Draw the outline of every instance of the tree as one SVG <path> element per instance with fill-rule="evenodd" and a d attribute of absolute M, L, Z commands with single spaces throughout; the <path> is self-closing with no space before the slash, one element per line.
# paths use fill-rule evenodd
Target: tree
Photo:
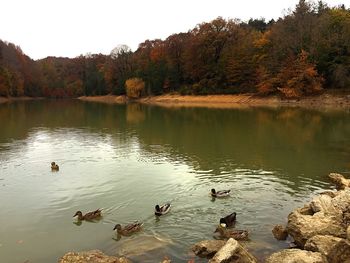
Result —
<path fill-rule="evenodd" d="M 319 92 L 322 90 L 323 78 L 319 76 L 314 64 L 308 61 L 308 53 L 303 50 L 301 52 L 295 60 L 285 66 L 278 75 L 279 80 L 282 85 L 283 86 L 277 89 L 287 98 L 300 97 L 304 95 L 311 95 Z"/>
<path fill-rule="evenodd" d="M 127 97 L 135 99 L 136 98 L 139 98 L 144 91 L 145 87 L 145 84 L 143 80 L 139 78 L 132 78 L 127 80 L 126 79 L 125 85 Z"/>

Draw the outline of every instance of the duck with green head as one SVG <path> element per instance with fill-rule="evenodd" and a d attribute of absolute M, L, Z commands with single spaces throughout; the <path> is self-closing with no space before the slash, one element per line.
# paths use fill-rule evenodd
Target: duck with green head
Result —
<path fill-rule="evenodd" d="M 158 216 L 164 215 L 168 213 L 170 211 L 171 205 L 170 203 L 167 203 L 160 206 L 158 205 L 155 206 L 155 215 Z"/>
<path fill-rule="evenodd" d="M 236 212 L 233 212 L 233 213 L 222 218 L 220 218 L 220 224 L 225 224 L 227 228 L 228 227 L 233 227 L 235 225 L 236 221 Z"/>

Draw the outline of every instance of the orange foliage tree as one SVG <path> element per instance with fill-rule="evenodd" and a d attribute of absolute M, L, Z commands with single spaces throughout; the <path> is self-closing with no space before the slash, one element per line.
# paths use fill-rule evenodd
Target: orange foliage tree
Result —
<path fill-rule="evenodd" d="M 302 50 L 296 59 L 289 64 L 282 68 L 281 72 L 278 74 L 278 78 L 281 80 L 282 86 L 277 89 L 287 98 L 300 97 L 304 95 L 309 95 L 317 93 L 322 90 L 323 77 L 319 76 L 314 64 L 308 61 L 308 54 L 306 51 Z"/>
<path fill-rule="evenodd" d="M 139 98 L 141 95 L 145 88 L 145 84 L 143 80 L 139 78 L 133 78 L 126 80 L 125 84 L 126 92 L 127 96 L 130 98 Z"/>

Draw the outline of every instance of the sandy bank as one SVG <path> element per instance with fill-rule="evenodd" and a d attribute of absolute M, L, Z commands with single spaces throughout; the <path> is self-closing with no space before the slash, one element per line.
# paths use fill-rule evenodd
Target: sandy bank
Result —
<path fill-rule="evenodd" d="M 106 95 L 104 96 L 82 96 L 78 98 L 79 100 L 93 102 L 100 102 L 107 103 L 111 104 L 118 103 L 122 104 L 127 102 L 128 100 L 129 99 L 125 96 L 124 96 Z"/>
<path fill-rule="evenodd" d="M 239 95 L 220 95 L 198 96 L 163 95 L 159 96 L 144 98 L 138 100 L 142 103 L 171 107 L 176 106 L 187 107 L 185 106 L 196 107 L 194 106 L 203 107 L 230 108 L 252 106 L 268 106 L 272 107 L 283 106 L 295 106 L 313 108 L 345 108 L 350 107 L 350 95 L 336 95 L 326 94 L 298 99 L 288 100 L 282 99 L 278 96 L 262 97 L 250 94 L 241 94 Z"/>
<path fill-rule="evenodd" d="M 238 95 L 217 95 L 197 96 L 185 95 L 187 96 L 175 95 L 163 95 L 138 99 L 140 103 L 156 105 L 168 107 L 202 107 L 225 108 L 232 108 L 254 106 L 278 106 L 280 100 L 276 97 L 259 97 L 248 94 L 242 94 Z"/>

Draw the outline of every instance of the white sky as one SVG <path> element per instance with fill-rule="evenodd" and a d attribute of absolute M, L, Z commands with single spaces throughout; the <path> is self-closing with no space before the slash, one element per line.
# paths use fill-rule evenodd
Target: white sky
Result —
<path fill-rule="evenodd" d="M 47 56 L 58 56 L 73 57 L 90 52 L 97 53 L 109 54 L 112 49 L 119 44 L 125 44 L 135 50 L 139 44 L 147 39 L 164 38 L 174 33 L 186 32 L 199 23 L 209 21 L 219 16 L 226 18 L 238 18 L 245 21 L 251 18 L 265 17 L 267 21 L 273 18 L 277 18 L 285 14 L 288 8 L 293 8 L 299 0 L 175 0 L 171 1 L 161 0 L 55 0 L 0 0 L 0 40 L 8 41 L 20 46 L 24 53 L 35 59 L 43 58 Z M 350 0 L 325 0 L 331 6 L 344 3 L 349 8 Z"/>

